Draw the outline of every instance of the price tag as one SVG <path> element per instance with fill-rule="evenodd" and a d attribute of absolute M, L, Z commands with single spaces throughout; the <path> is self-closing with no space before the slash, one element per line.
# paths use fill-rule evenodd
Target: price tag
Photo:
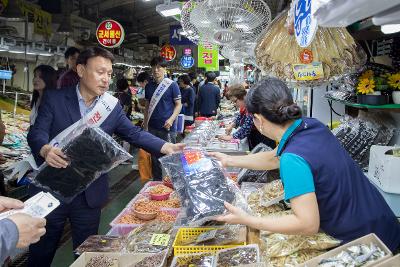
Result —
<path fill-rule="evenodd" d="M 151 245 L 166 246 L 168 246 L 170 238 L 170 235 L 168 234 L 153 234 L 151 239 L 150 242 Z"/>
<path fill-rule="evenodd" d="M 196 243 L 201 243 L 215 238 L 217 231 L 218 230 L 210 230 L 212 231 L 208 231 L 199 235 L 196 240 Z"/>
<path fill-rule="evenodd" d="M 293 65 L 293 69 L 295 77 L 296 80 L 303 81 L 307 81 L 316 80 L 320 79 L 324 77 L 323 67 L 321 62 L 314 62 L 311 64 L 295 64 Z"/>

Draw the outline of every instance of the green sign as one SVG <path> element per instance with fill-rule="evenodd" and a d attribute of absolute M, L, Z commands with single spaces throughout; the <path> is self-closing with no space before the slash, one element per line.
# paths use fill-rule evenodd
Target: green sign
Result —
<path fill-rule="evenodd" d="M 198 67 L 201 68 L 205 68 L 207 72 L 208 71 L 218 71 L 219 69 L 218 48 L 217 46 L 209 44 L 199 44 L 198 49 Z"/>

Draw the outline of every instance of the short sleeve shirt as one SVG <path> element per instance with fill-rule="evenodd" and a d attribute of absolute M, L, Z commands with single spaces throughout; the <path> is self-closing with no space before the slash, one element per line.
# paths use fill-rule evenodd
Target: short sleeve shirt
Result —
<path fill-rule="evenodd" d="M 280 158 L 280 174 L 284 188 L 284 196 L 285 200 L 289 200 L 298 196 L 309 193 L 315 192 L 314 180 L 311 168 L 306 160 L 296 154 L 283 152 Z M 302 120 L 298 119 L 287 129 L 282 138 L 279 144 L 278 149 L 278 155 L 282 151 L 286 143 L 296 128 L 301 124 Z"/>
<path fill-rule="evenodd" d="M 166 92 L 165 92 L 156 106 L 149 121 L 148 127 L 160 130 L 164 129 L 165 122 L 172 116 L 175 106 L 175 101 L 181 99 L 181 93 L 178 85 L 176 82 L 172 82 L 172 83 L 168 88 Z M 145 92 L 145 98 L 150 102 L 153 95 L 158 86 L 157 82 L 151 81 L 146 85 Z M 175 131 L 175 126 L 171 127 L 171 131 Z"/>

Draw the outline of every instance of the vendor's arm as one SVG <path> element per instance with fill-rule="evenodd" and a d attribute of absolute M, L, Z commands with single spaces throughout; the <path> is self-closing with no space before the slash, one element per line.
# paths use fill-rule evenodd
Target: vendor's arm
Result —
<path fill-rule="evenodd" d="M 320 219 L 312 172 L 310 167 L 304 159 L 296 155 L 288 153 L 281 156 L 281 175 L 284 186 L 285 194 L 285 200 L 290 200 L 292 210 L 294 214 L 281 217 L 258 217 L 250 216 L 243 211 L 228 204 L 226 205 L 231 214 L 219 217 L 219 220 L 231 223 L 245 224 L 252 228 L 286 234 L 313 234 L 318 232 L 320 224 Z"/>
<path fill-rule="evenodd" d="M 64 160 L 65 156 L 60 149 L 49 145 L 49 135 L 52 123 L 53 123 L 54 110 L 52 104 L 53 102 L 57 104 L 57 101 L 51 100 L 51 92 L 49 91 L 44 94 L 40 107 L 38 111 L 38 115 L 33 126 L 31 126 L 27 136 L 27 140 L 30 147 L 33 155 L 37 163 L 41 163 L 44 159 L 51 167 L 60 168 L 65 167 L 69 164 Z"/>
<path fill-rule="evenodd" d="M 241 140 L 249 136 L 253 126 L 253 117 L 249 114 L 250 115 L 246 115 L 245 120 L 243 124 L 232 136 L 235 139 L 239 139 Z"/>
<path fill-rule="evenodd" d="M 273 170 L 279 168 L 279 160 L 276 156 L 276 150 L 272 151 L 264 152 L 242 156 L 234 156 L 228 155 L 221 153 L 213 153 L 211 152 L 208 154 L 220 160 L 224 167 L 233 167 L 244 168 L 254 170 Z"/>

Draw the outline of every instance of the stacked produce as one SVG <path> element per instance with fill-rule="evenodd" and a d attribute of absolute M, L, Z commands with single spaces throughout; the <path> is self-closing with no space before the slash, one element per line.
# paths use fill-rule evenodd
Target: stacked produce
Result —
<path fill-rule="evenodd" d="M 294 70 L 295 64 L 309 64 L 315 62 L 321 62 L 323 69 L 323 76 L 319 79 L 311 81 L 303 81 L 304 85 L 316 85 L 340 76 L 347 73 L 351 73 L 357 70 L 365 64 L 366 56 L 362 49 L 357 45 L 352 37 L 345 28 L 325 28 L 319 27 L 313 41 L 309 47 L 303 48 L 297 44 L 295 36 L 290 34 L 285 26 L 286 22 L 286 12 L 284 12 L 274 20 L 269 27 L 269 29 L 261 39 L 256 47 L 256 55 L 258 66 L 265 72 L 284 80 L 291 81 L 295 81 Z"/>

